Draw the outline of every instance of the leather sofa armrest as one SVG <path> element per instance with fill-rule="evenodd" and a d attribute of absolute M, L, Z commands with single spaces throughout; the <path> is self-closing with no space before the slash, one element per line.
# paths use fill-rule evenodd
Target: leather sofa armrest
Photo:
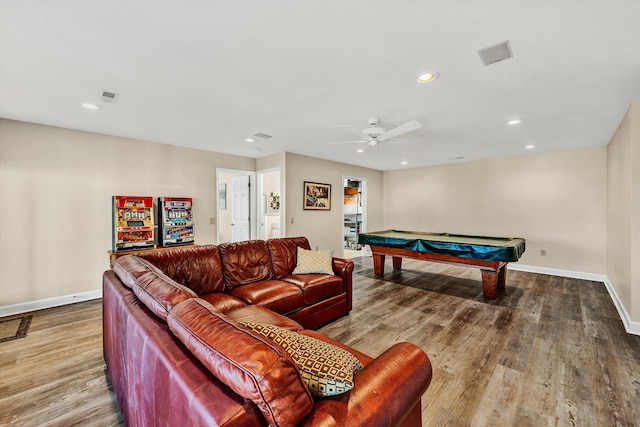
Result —
<path fill-rule="evenodd" d="M 394 345 L 368 364 L 354 376 L 354 388 L 344 395 L 318 400 L 312 413 L 304 419 L 301 425 L 318 425 L 352 427 L 365 425 L 370 426 L 398 426 L 413 409 L 429 386 L 432 376 L 432 368 L 428 355 L 414 344 L 404 342 Z"/>
<path fill-rule="evenodd" d="M 332 260 L 332 265 L 334 274 L 342 278 L 344 285 L 344 290 L 347 296 L 346 300 L 347 304 L 347 314 L 352 310 L 352 276 L 354 265 L 352 261 L 347 259 L 334 257 Z"/>

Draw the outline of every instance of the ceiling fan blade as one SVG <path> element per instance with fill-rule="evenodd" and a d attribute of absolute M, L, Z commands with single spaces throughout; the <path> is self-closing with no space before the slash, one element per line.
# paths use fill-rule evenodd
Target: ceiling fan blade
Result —
<path fill-rule="evenodd" d="M 394 137 L 394 139 L 389 141 L 385 141 L 385 144 L 388 144 L 400 146 L 413 146 L 417 144 L 417 141 L 415 140 L 395 139 Z"/>
<path fill-rule="evenodd" d="M 422 127 L 420 123 L 415 120 L 411 120 L 380 135 L 378 138 L 380 141 L 395 137 L 418 129 Z"/>
<path fill-rule="evenodd" d="M 332 142 L 324 143 L 324 145 L 332 145 L 343 144 L 360 143 L 364 143 L 368 141 L 364 140 L 357 140 L 355 141 L 348 141 Z"/>
<path fill-rule="evenodd" d="M 357 137 L 361 138 L 365 138 L 368 136 L 361 131 L 361 130 L 351 127 L 346 127 L 342 129 L 344 129 L 351 133 Z"/>

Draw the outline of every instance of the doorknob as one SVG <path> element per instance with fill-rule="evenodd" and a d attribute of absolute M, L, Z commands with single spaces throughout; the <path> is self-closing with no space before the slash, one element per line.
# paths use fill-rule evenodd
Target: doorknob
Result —
<path fill-rule="evenodd" d="M 233 223 L 229 224 L 232 226 L 235 226 L 235 224 Z"/>

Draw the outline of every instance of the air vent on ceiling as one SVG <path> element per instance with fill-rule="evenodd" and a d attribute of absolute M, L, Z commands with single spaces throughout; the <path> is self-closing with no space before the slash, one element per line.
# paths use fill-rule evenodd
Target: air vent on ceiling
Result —
<path fill-rule="evenodd" d="M 100 100 L 104 102 L 111 103 L 115 103 L 116 100 L 118 96 L 118 94 L 114 92 L 104 91 L 103 90 Z"/>
<path fill-rule="evenodd" d="M 501 43 L 479 50 L 478 49 L 478 53 L 481 59 L 482 63 L 486 66 L 512 57 L 513 55 L 511 49 L 509 40 L 508 40 Z"/>
<path fill-rule="evenodd" d="M 253 136 L 265 139 L 273 138 L 271 137 L 273 136 L 262 133 L 257 133 Z"/>

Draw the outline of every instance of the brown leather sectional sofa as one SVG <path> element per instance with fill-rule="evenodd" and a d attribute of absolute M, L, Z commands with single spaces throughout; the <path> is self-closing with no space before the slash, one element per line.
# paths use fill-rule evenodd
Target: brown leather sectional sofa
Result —
<path fill-rule="evenodd" d="M 290 426 L 421 426 L 420 398 L 431 381 L 431 365 L 425 353 L 413 344 L 400 342 L 374 359 L 313 330 L 348 313 L 352 309 L 351 294 L 353 263 L 346 259 L 332 258 L 333 274 L 294 274 L 297 247 L 310 248 L 305 237 L 187 247 L 123 256 L 103 276 L 103 325 L 104 355 L 109 376 L 121 411 L 128 426 L 245 426 L 269 425 Z M 365 366 L 353 376 L 353 388 L 344 394 L 320 398 L 310 395 L 289 355 L 272 341 L 248 329 L 239 322 L 253 322 L 278 326 L 347 350 Z"/>

